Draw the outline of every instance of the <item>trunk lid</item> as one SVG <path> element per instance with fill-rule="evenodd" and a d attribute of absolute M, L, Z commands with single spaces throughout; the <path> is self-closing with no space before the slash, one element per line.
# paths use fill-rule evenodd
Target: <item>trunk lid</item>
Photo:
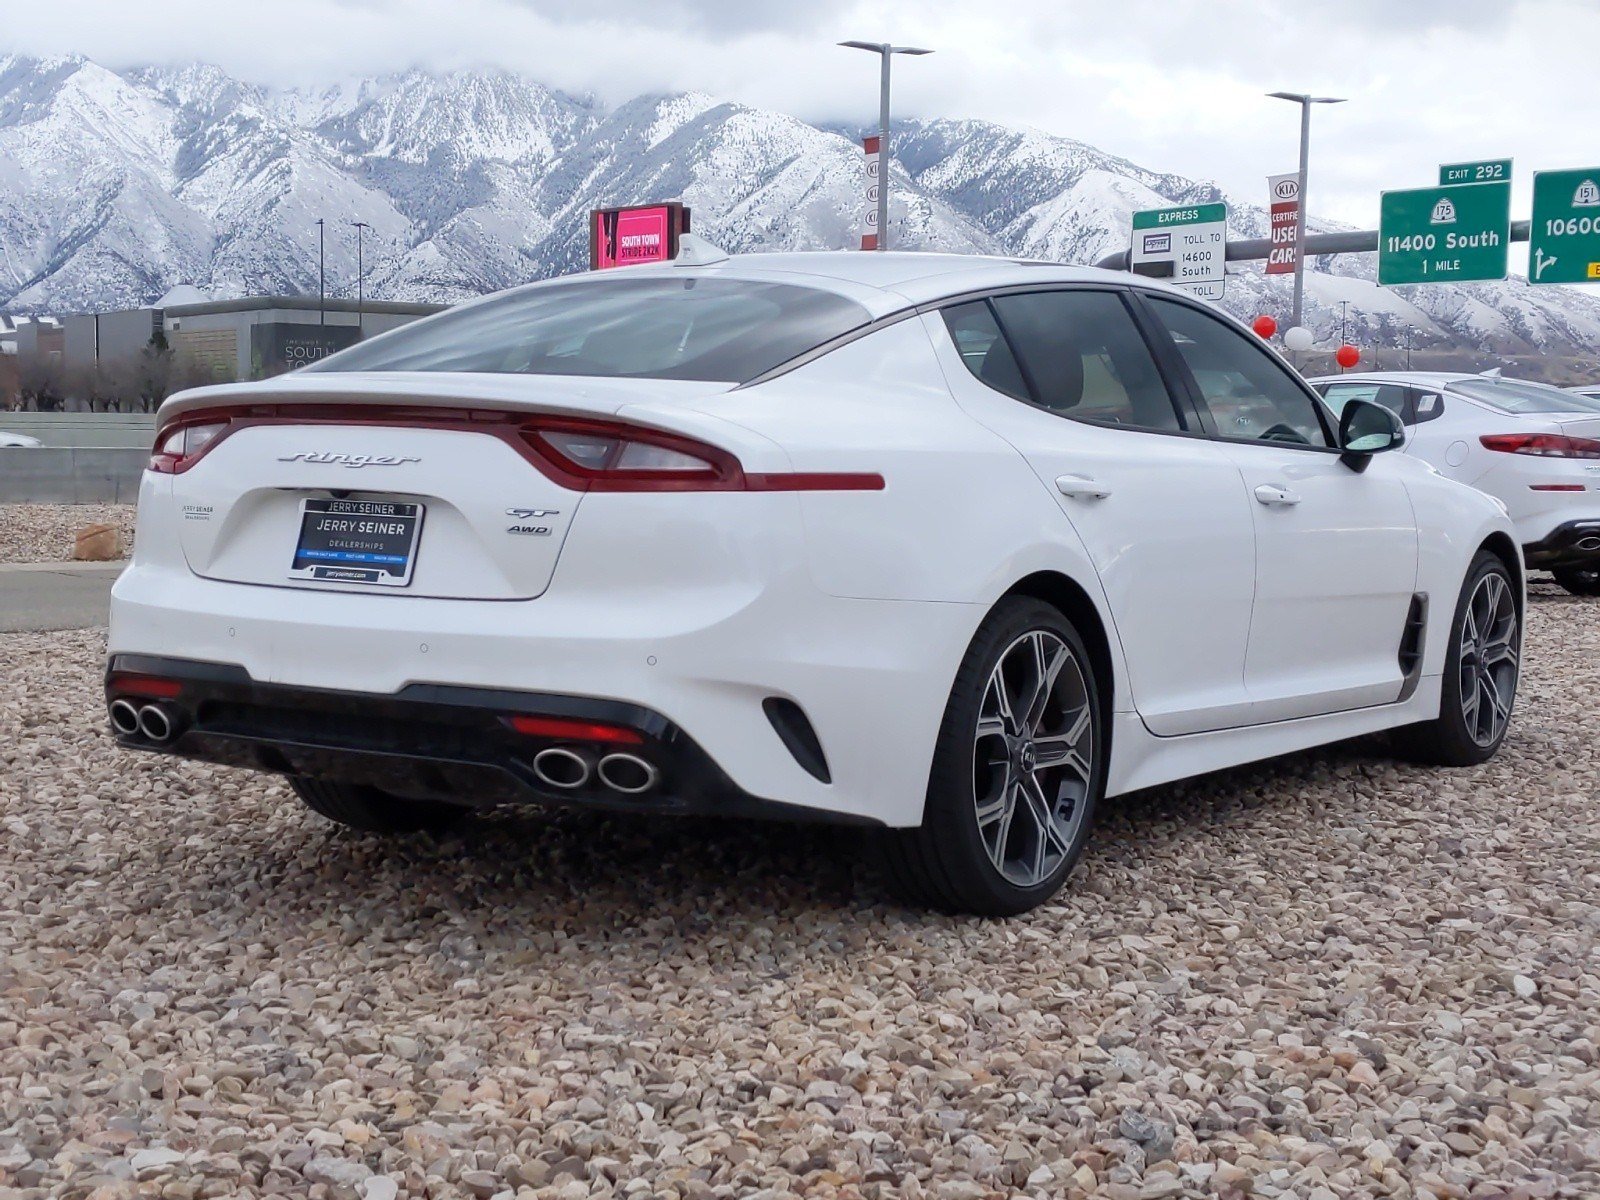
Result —
<path fill-rule="evenodd" d="M 524 601 L 547 589 L 583 494 L 549 478 L 519 452 L 504 414 L 543 413 L 604 419 L 631 405 L 685 402 L 729 389 L 730 384 L 558 377 L 419 374 L 347 375 L 298 375 L 257 385 L 185 392 L 162 410 L 162 422 L 200 409 L 260 406 L 191 467 L 172 476 L 182 547 L 190 569 L 206 579 L 257 585 L 421 597 Z"/>

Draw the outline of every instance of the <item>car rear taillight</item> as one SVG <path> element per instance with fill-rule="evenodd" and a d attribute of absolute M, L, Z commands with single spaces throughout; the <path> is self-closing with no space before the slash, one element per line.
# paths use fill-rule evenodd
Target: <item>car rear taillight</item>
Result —
<path fill-rule="evenodd" d="M 1480 442 L 1486 448 L 1493 451 L 1543 457 L 1570 459 L 1600 459 L 1600 441 L 1557 434 L 1501 434 L 1480 436 Z"/>
<path fill-rule="evenodd" d="M 179 424 L 163 429 L 159 434 L 148 465 L 150 470 L 162 473 L 173 473 L 183 470 L 204 453 L 228 427 L 227 421 L 194 421 Z"/>
<path fill-rule="evenodd" d="M 337 426 L 464 431 L 487 435 L 506 443 L 554 482 L 576 491 L 643 492 L 690 491 L 877 491 L 886 487 L 881 474 L 858 472 L 797 472 L 747 473 L 733 453 L 687 436 L 623 422 L 520 411 L 405 404 L 255 404 L 194 410 L 181 414 L 159 427 L 149 469 L 169 474 L 185 471 L 225 438 L 241 430 L 262 426 Z"/>
<path fill-rule="evenodd" d="M 745 475 L 737 459 L 723 450 L 686 437 L 619 423 L 562 418 L 542 418 L 529 422 L 521 431 L 522 440 L 560 481 L 583 490 L 602 491 L 742 490 Z"/>

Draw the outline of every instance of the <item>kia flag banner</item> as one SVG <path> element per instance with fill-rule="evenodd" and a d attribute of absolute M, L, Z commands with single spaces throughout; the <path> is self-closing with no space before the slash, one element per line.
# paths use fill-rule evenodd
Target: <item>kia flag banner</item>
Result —
<path fill-rule="evenodd" d="M 1300 205 L 1298 173 L 1268 176 L 1270 202 L 1269 207 L 1271 244 L 1265 272 L 1270 275 L 1293 273 L 1295 267 L 1296 227 Z"/>
<path fill-rule="evenodd" d="M 878 209 L 880 178 L 880 136 L 866 136 L 862 142 L 865 154 L 866 174 L 866 202 L 862 217 L 862 227 L 861 250 L 876 250 L 878 246 Z"/>

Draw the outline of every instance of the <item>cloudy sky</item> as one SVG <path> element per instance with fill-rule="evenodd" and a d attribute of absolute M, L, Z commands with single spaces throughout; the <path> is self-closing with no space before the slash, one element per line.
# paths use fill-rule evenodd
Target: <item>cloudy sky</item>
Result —
<path fill-rule="evenodd" d="M 1075 137 L 1153 168 L 1213 179 L 1247 199 L 1265 200 L 1264 175 L 1295 168 L 1298 110 L 1262 93 L 1281 89 L 1350 97 L 1314 116 L 1312 208 L 1335 219 L 1374 225 L 1380 190 L 1433 183 L 1439 162 L 1510 156 L 1516 159 L 1517 215 L 1525 214 L 1531 170 L 1588 165 L 1600 156 L 1599 0 L 878 0 L 273 0 L 269 2 L 58 0 L 21 6 L 0 24 L 0 50 L 83 53 L 110 67 L 204 59 L 252 81 L 307 85 L 416 65 L 434 68 L 496 64 L 612 102 L 646 91 L 694 89 L 820 121 L 870 122 L 877 106 L 874 61 L 832 44 L 846 37 L 920 44 L 938 53 L 896 63 L 896 110 L 912 115 L 980 117 Z"/>

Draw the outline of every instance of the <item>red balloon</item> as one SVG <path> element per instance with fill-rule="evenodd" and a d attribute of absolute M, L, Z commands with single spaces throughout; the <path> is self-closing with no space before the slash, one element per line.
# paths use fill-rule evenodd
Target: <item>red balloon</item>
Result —
<path fill-rule="evenodd" d="M 1360 352 L 1356 346 L 1345 344 L 1339 347 L 1335 353 L 1335 359 L 1339 366 L 1346 369 L 1356 366 L 1360 360 Z"/>
<path fill-rule="evenodd" d="M 1263 339 L 1269 339 L 1274 336 L 1278 328 L 1278 323 L 1272 316 L 1263 314 L 1254 319 L 1252 329 Z"/>

